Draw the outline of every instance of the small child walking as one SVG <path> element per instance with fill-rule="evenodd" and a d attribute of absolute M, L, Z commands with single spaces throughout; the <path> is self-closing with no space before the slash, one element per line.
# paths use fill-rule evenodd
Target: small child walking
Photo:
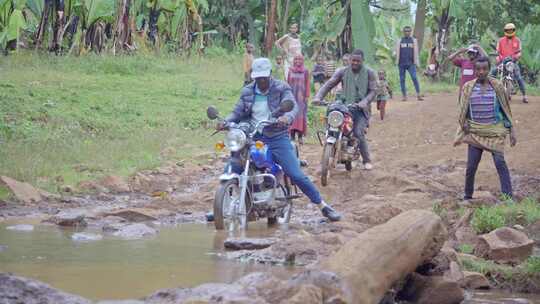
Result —
<path fill-rule="evenodd" d="M 325 73 L 325 61 L 324 57 L 320 56 L 318 56 L 315 64 L 312 71 L 315 93 L 317 93 L 326 80 Z"/>
<path fill-rule="evenodd" d="M 386 74 L 384 70 L 378 71 L 377 94 L 376 101 L 377 99 L 377 110 L 379 111 L 381 120 L 384 120 L 386 104 L 388 99 L 392 97 L 392 91 L 391 87 L 386 79 Z"/>
<path fill-rule="evenodd" d="M 243 61 L 244 82 L 244 86 L 252 82 L 251 75 L 251 68 L 254 58 L 254 45 L 248 42 L 245 46 L 245 51 Z"/>
<path fill-rule="evenodd" d="M 283 56 L 279 55 L 275 58 L 276 62 L 274 69 L 273 67 L 273 76 L 274 78 L 279 80 L 286 81 L 285 77 L 284 62 Z"/>

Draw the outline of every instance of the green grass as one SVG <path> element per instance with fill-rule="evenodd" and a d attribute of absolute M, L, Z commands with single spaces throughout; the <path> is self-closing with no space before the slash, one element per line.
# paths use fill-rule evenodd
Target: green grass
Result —
<path fill-rule="evenodd" d="M 459 252 L 467 254 L 472 254 L 474 250 L 474 247 L 472 245 L 468 244 L 463 244 L 459 246 Z"/>
<path fill-rule="evenodd" d="M 527 198 L 519 203 L 507 202 L 493 206 L 484 206 L 475 210 L 471 223 L 472 226 L 475 231 L 480 234 L 487 233 L 501 227 L 516 225 L 514 224 L 528 225 L 540 219 L 540 205 L 535 199 Z"/>
<path fill-rule="evenodd" d="M 78 58 L 21 54 L 1 59 L 0 68 L 0 173 L 54 191 L 58 185 L 55 180 L 59 177 L 64 180 L 63 184 L 75 185 L 79 181 L 98 177 L 107 174 L 129 175 L 137 170 L 154 167 L 165 160 L 159 153 L 165 148 L 172 147 L 176 151 L 167 158 L 178 159 L 191 159 L 203 152 L 212 152 L 214 139 L 209 139 L 210 132 L 203 128 L 208 122 L 205 116 L 205 108 L 212 103 L 224 112 L 230 110 L 237 98 L 241 83 L 240 57 L 200 58 L 185 59 L 174 57 L 110 57 L 90 56 Z M 0 197 L 6 191 L 0 190 Z"/>
<path fill-rule="evenodd" d="M 503 265 L 490 261 L 479 258 L 469 259 L 471 258 L 460 258 L 460 262 L 464 271 L 478 272 L 486 276 L 492 283 L 496 287 L 505 289 L 509 289 L 515 292 L 538 292 L 538 287 L 540 283 L 540 257 L 530 257 L 520 264 L 514 267 L 507 265 Z"/>

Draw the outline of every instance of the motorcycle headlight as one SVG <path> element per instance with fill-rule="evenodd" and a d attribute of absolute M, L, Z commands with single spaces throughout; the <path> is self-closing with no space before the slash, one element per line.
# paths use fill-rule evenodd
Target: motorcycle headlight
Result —
<path fill-rule="evenodd" d="M 512 72 L 514 68 L 514 66 L 513 62 L 508 62 L 505 64 L 506 70 L 509 70 L 507 71 Z"/>
<path fill-rule="evenodd" d="M 244 132 L 240 130 L 236 129 L 231 129 L 226 135 L 224 142 L 226 146 L 230 151 L 235 152 L 236 152 L 242 149 L 245 145 L 247 141 L 247 138 Z"/>
<path fill-rule="evenodd" d="M 341 126 L 344 120 L 344 116 L 341 112 L 337 111 L 333 111 L 328 114 L 328 124 L 332 127 L 337 128 Z"/>

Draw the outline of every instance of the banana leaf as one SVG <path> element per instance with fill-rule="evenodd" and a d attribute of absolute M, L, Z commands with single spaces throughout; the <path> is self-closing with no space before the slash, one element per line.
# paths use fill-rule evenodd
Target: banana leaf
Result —
<path fill-rule="evenodd" d="M 23 15 L 21 9 L 15 9 L 9 17 L 9 21 L 6 27 L 3 28 L 2 32 L 0 32 L 0 47 L 4 50 L 8 41 L 14 40 L 18 40 L 20 35 L 21 30 L 26 27 L 26 23 Z"/>
<path fill-rule="evenodd" d="M 367 62 L 372 63 L 374 62 L 374 51 L 372 39 L 372 35 L 370 33 L 374 30 L 370 30 L 371 25 L 373 16 L 372 15 L 369 8 L 369 3 L 366 1 L 357 0 L 353 0 L 351 3 L 351 23 L 353 43 L 355 49 L 359 48 L 363 50 L 365 59 Z"/>
<path fill-rule="evenodd" d="M 39 20 L 41 17 L 41 16 L 43 9 L 44 1 L 42 0 L 27 0 L 26 5 L 27 8 L 31 11 L 35 18 Z"/>
<path fill-rule="evenodd" d="M 86 0 L 85 5 L 87 13 L 87 23 L 89 26 L 98 20 L 101 19 L 107 20 L 113 22 L 113 17 L 115 13 L 115 0 Z"/>

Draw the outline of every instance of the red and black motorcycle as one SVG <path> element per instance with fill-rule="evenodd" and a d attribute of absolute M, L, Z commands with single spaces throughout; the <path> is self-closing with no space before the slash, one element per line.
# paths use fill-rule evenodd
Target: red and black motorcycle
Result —
<path fill-rule="evenodd" d="M 359 159 L 359 154 L 357 150 L 357 140 L 353 133 L 353 117 L 351 112 L 353 105 L 348 106 L 340 102 L 336 102 L 332 104 L 324 103 L 320 103 L 320 105 L 327 105 L 326 120 L 326 130 L 322 139 L 323 132 L 318 132 L 319 141 L 324 148 L 321 163 L 321 184 L 325 187 L 328 183 L 328 179 L 330 170 L 335 168 L 338 163 L 344 164 L 347 171 L 351 171 L 353 167 L 352 162 Z"/>

